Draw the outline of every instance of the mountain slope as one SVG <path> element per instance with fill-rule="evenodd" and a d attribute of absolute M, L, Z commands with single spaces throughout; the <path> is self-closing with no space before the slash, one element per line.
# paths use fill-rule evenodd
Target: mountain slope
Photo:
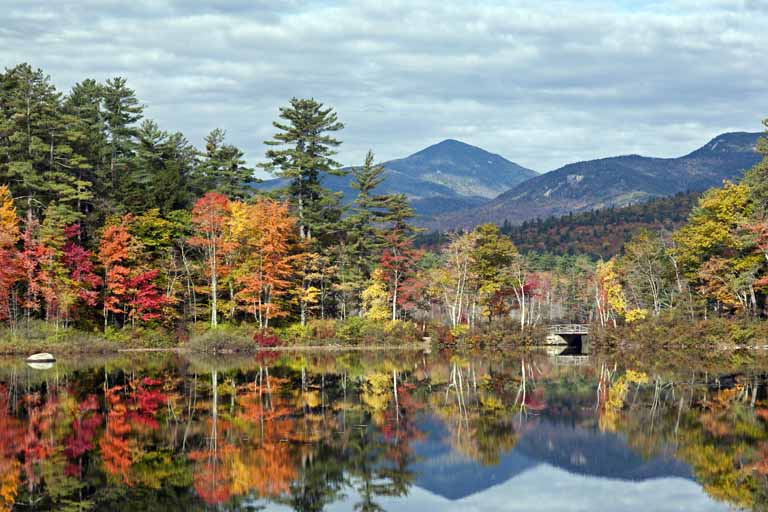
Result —
<path fill-rule="evenodd" d="M 405 193 L 418 214 L 425 217 L 430 217 L 436 214 L 477 206 L 498 195 L 499 191 L 507 190 L 538 174 L 492 153 L 459 141 L 449 139 L 433 145 L 405 158 L 388 161 L 382 164 L 385 168 L 385 179 L 378 189 L 377 193 Z M 355 197 L 355 191 L 350 187 L 351 175 L 342 177 L 328 176 L 323 183 L 325 187 L 344 194 L 344 201 L 349 202 Z M 261 190 L 272 190 L 285 186 L 288 182 L 278 179 L 254 185 Z"/>
<path fill-rule="evenodd" d="M 444 186 L 463 196 L 476 196 L 490 198 L 496 197 L 500 190 L 507 190 L 537 175 L 536 172 L 509 161 L 500 156 L 456 140 L 448 139 L 418 152 L 406 158 L 389 161 L 384 164 L 386 168 L 398 176 L 417 178 L 422 181 Z"/>
<path fill-rule="evenodd" d="M 491 201 L 480 206 L 439 216 L 431 226 L 438 228 L 470 227 L 484 222 L 500 223 L 506 220 L 514 224 L 530 219 L 557 216 L 611 206 L 623 206 L 656 197 L 666 196 L 685 191 L 700 191 L 721 184 L 723 179 L 734 179 L 761 159 L 754 149 L 760 133 L 737 132 L 722 134 L 697 150 L 678 158 L 654 158 L 635 155 L 619 156 L 569 164 L 554 171 L 533 178 L 503 193 Z"/>

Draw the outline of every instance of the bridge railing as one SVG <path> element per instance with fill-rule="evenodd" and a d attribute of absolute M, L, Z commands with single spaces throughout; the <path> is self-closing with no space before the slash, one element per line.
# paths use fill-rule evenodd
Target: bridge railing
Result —
<path fill-rule="evenodd" d="M 557 335 L 562 334 L 588 334 L 589 330 L 587 325 L 583 324 L 556 324 L 548 327 L 548 333 Z"/>

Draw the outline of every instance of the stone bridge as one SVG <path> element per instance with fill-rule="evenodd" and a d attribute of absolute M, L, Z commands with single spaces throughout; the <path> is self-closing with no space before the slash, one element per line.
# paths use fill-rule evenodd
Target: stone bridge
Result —
<path fill-rule="evenodd" d="M 589 329 L 587 325 L 583 324 L 556 324 L 548 327 L 547 335 L 545 345 L 557 345 L 580 346 L 583 341 L 583 337 L 589 333 Z"/>

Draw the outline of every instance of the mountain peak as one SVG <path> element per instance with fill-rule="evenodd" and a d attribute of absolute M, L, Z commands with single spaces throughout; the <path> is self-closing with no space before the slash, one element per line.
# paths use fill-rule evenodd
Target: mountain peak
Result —
<path fill-rule="evenodd" d="M 507 190 L 532 177 L 537 176 L 536 172 L 518 165 L 498 155 L 455 139 L 446 139 L 404 158 L 390 161 L 382 164 L 388 169 L 407 176 L 449 188 L 461 196 L 490 199 L 498 195 L 499 191 Z"/>
<path fill-rule="evenodd" d="M 426 155 L 444 153 L 465 152 L 468 154 L 478 154 L 494 156 L 501 158 L 499 155 L 496 155 L 476 146 L 454 139 L 449 138 L 431 145 L 413 154 L 408 158 L 420 155 Z"/>
<path fill-rule="evenodd" d="M 708 154 L 733 153 L 750 153 L 754 152 L 757 141 L 763 133 L 755 132 L 728 132 L 719 135 L 710 140 L 708 143 L 686 156 L 702 156 Z"/>

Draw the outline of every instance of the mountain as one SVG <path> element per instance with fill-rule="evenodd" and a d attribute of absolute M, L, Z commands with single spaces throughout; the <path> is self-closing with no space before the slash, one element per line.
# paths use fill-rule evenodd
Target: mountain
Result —
<path fill-rule="evenodd" d="M 403 193 L 407 195 L 417 213 L 425 217 L 459 209 L 477 206 L 534 176 L 539 176 L 536 172 L 509 161 L 500 156 L 462 142 L 450 139 L 428 147 L 407 157 L 384 162 L 385 179 L 378 189 L 378 193 Z M 350 187 L 351 175 L 342 177 L 328 176 L 323 183 L 326 188 L 343 193 L 345 202 L 353 201 L 356 191 Z M 286 180 L 274 179 L 255 185 L 259 190 L 273 190 L 287 185 Z"/>
<path fill-rule="evenodd" d="M 383 165 L 395 175 L 411 177 L 437 185 L 444 186 L 461 196 L 491 198 L 497 197 L 500 190 L 507 190 L 530 178 L 539 175 L 536 172 L 509 161 L 498 155 L 456 140 L 449 139 L 431 146 L 405 158 L 387 162 Z"/>
<path fill-rule="evenodd" d="M 530 179 L 505 192 L 485 204 L 442 215 L 428 225 L 434 228 L 458 228 L 469 227 L 485 222 L 518 224 L 529 219 L 557 216 L 612 206 L 624 206 L 657 197 L 668 196 L 679 192 L 698 191 L 721 185 L 723 179 L 735 179 L 760 160 L 761 156 L 754 150 L 761 133 L 736 132 L 719 135 L 702 147 L 686 155 L 676 158 L 655 158 L 636 155 L 627 155 L 574 163 Z"/>
<path fill-rule="evenodd" d="M 665 454 L 645 458 L 629 446 L 625 438 L 612 433 L 604 433 L 592 428 L 579 427 L 561 419 L 533 419 L 518 427 L 519 439 L 512 449 L 498 453 L 498 460 L 488 463 L 483 463 L 457 451 L 451 443 L 451 434 L 444 421 L 434 416 L 426 416 L 418 420 L 418 429 L 424 436 L 412 445 L 416 458 L 409 468 L 417 475 L 415 485 L 432 493 L 454 501 L 482 493 L 490 488 L 518 478 L 541 465 L 562 469 L 570 473 L 601 478 L 639 482 L 655 479 L 675 477 L 683 479 L 692 479 L 691 470 L 687 465 Z"/>

